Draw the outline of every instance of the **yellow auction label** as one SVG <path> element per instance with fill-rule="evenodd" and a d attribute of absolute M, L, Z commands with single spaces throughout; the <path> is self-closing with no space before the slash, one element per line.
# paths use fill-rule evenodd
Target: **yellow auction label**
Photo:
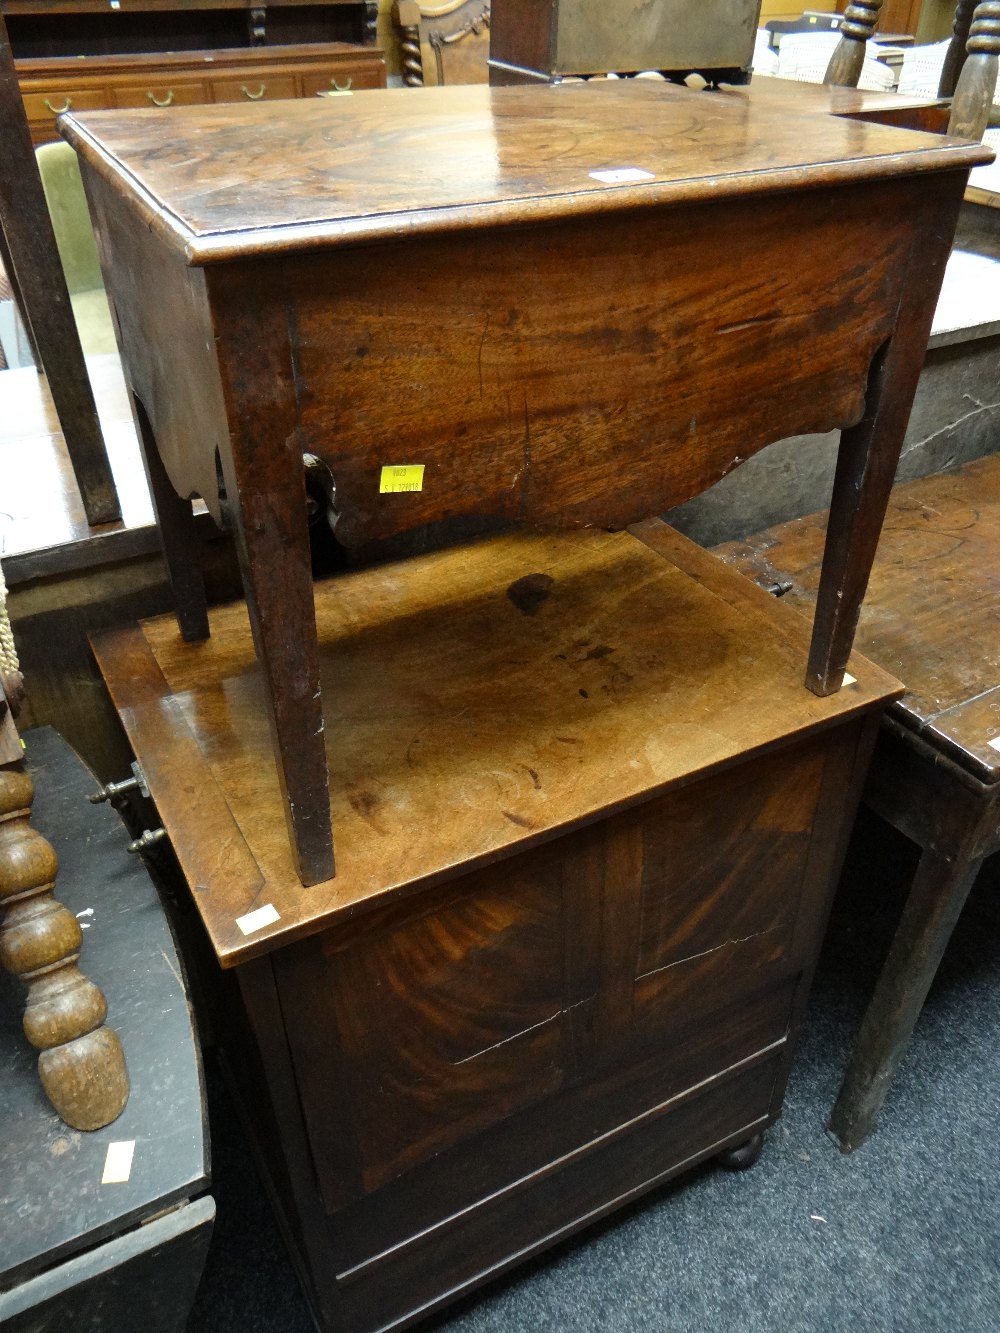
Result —
<path fill-rule="evenodd" d="M 381 467 L 380 486 L 380 494 L 391 493 L 418 492 L 422 490 L 425 465 L 405 465 L 385 466 Z"/>

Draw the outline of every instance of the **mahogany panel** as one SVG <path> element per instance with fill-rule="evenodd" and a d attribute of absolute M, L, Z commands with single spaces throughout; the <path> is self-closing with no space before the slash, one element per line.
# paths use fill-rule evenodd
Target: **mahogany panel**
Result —
<path fill-rule="evenodd" d="M 912 200 L 910 183 L 889 183 L 875 212 L 871 190 L 843 190 L 834 209 L 802 196 L 749 203 L 738 213 L 707 207 L 561 227 L 473 233 L 460 248 L 444 237 L 409 245 L 406 283 L 400 284 L 394 253 L 385 247 L 208 275 L 223 360 L 236 360 L 251 303 L 260 322 L 279 312 L 297 369 L 296 412 L 301 448 L 326 459 L 337 481 L 338 539 L 349 546 L 466 514 L 491 514 L 530 523 L 621 527 L 690 499 L 774 439 L 852 425 L 861 414 L 867 365 L 894 328 L 890 293 L 902 280 L 929 201 Z M 380 493 L 381 468 L 399 464 L 424 465 L 422 489 L 402 494 Z M 829 252 L 842 243 L 843 227 L 851 227 L 856 261 L 835 285 L 827 282 Z"/>
<path fill-rule="evenodd" d="M 811 745 L 783 755 L 780 764 L 759 762 L 656 802 L 643 823 L 642 931 L 636 978 L 682 968 L 685 963 L 719 954 L 718 964 L 742 975 L 784 957 L 790 943 L 796 902 L 801 891 L 825 757 L 825 745 Z"/>
<path fill-rule="evenodd" d="M 428 1159 L 374 1192 L 364 1193 L 348 1174 L 325 1170 L 323 1186 L 330 1214 L 330 1243 L 341 1269 L 376 1268 L 383 1253 L 411 1243 L 431 1228 L 454 1221 L 469 1205 L 486 1206 L 496 1195 L 518 1191 L 566 1158 L 581 1161 L 627 1127 L 638 1111 L 646 1112 L 739 1066 L 751 1064 L 785 1048 L 788 1030 L 788 1015 L 797 984 L 796 980 L 744 997 L 737 1005 L 724 1005 L 715 1022 L 691 1021 L 686 1012 L 676 1013 L 669 1040 L 588 1074 L 556 1093 Z M 312 974 L 283 953 L 276 961 L 285 1003 Z M 309 944 L 297 952 L 310 953 Z"/>
<path fill-rule="evenodd" d="M 565 994 L 563 954 L 571 948 L 562 866 L 552 858 L 534 857 L 484 872 L 458 901 L 359 940 L 353 948 L 337 955 L 331 980 L 344 1060 L 356 1072 L 355 1114 L 362 1179 L 367 1191 L 557 1090 L 565 1070 L 563 1012 L 572 1000 Z M 319 1099 L 307 1099 L 307 1114 L 320 1103 L 309 1127 L 319 1161 L 325 1159 L 324 1140 L 340 1131 Z M 303 1084 L 344 1076 L 337 1065 L 314 1050 L 301 1063 Z"/>
<path fill-rule="evenodd" d="M 434 1229 L 405 1248 L 388 1254 L 373 1273 L 331 1275 L 326 1271 L 318 1275 L 321 1289 L 348 1329 L 400 1326 L 406 1317 L 427 1313 L 634 1199 L 702 1159 L 766 1126 L 778 1062 L 775 1058 L 730 1077 L 687 1100 L 654 1108 L 582 1161 L 569 1161 L 558 1171 L 540 1173 L 522 1189 L 503 1195 L 491 1205 L 456 1218 L 447 1228 Z"/>

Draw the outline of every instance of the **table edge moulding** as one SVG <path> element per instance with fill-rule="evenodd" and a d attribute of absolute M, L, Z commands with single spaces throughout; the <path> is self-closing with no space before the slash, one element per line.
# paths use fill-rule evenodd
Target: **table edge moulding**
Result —
<path fill-rule="evenodd" d="M 774 439 L 838 427 L 843 429 L 824 572 L 805 683 L 819 695 L 840 687 L 969 169 L 991 158 L 982 145 L 637 80 L 559 86 L 369 91 L 323 103 L 194 108 L 63 117 L 59 127 L 79 152 L 184 638 L 199 640 L 209 632 L 189 499 L 200 495 L 218 521 L 224 507 L 236 540 L 259 660 L 264 671 L 288 829 L 303 885 L 323 882 L 335 872 L 305 505 L 303 454 L 318 456 L 336 488 L 337 538 L 354 547 L 440 521 L 488 515 L 529 525 L 626 527 L 692 497 Z M 385 482 L 392 465 L 416 469 L 400 487 Z"/>

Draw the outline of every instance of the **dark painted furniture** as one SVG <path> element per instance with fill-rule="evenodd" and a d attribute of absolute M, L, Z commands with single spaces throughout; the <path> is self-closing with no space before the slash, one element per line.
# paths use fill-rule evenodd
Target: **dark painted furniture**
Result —
<path fill-rule="evenodd" d="M 893 491 L 858 633 L 859 649 L 903 680 L 908 691 L 886 714 L 865 791 L 866 803 L 921 846 L 921 859 L 888 956 L 866 1013 L 831 1120 L 831 1130 L 845 1152 L 860 1146 L 870 1132 L 891 1084 L 956 921 L 984 858 L 1000 847 L 1000 459 L 993 456 L 951 472 L 900 485 Z M 719 549 L 725 560 L 781 595 L 784 603 L 812 614 L 826 517 L 818 513 Z"/>
<path fill-rule="evenodd" d="M 57 732 L 42 729 L 25 732 L 26 764 L 37 788 L 32 821 L 56 848 L 60 859 L 59 896 L 83 924 L 88 971 L 100 979 L 129 1064 L 131 1095 L 123 1113 L 107 1128 L 87 1133 L 70 1130 L 48 1105 L 35 1074 L 35 1053 L 21 1032 L 22 990 L 14 978 L 0 971 L 0 1324 L 7 1333 L 31 1333 L 40 1328 L 66 1327 L 85 1333 L 132 1333 L 137 1326 L 159 1333 L 179 1333 L 184 1328 L 205 1259 L 215 1213 L 208 1180 L 208 1143 L 199 1054 L 180 960 L 156 892 L 141 861 L 126 854 L 128 836 L 115 811 L 87 801 L 97 783 Z M 103 1184 L 109 1143 L 135 1142 L 127 1181 Z"/>
<path fill-rule="evenodd" d="M 185 645 L 169 616 L 99 637 L 97 656 L 210 943 L 212 977 L 225 987 L 217 1024 L 220 1042 L 305 1290 L 320 1327 L 356 1333 L 405 1325 L 694 1164 L 724 1152 L 730 1165 L 751 1163 L 780 1106 L 834 880 L 882 708 L 897 682 L 855 655 L 856 684 L 823 698 L 800 687 L 808 630 L 795 615 L 656 520 L 625 533 L 515 534 L 318 583 L 316 597 L 323 683 L 335 708 L 327 735 L 341 861 L 337 878 L 303 891 L 287 841 L 249 626 L 242 604 L 211 611 L 212 638 Z"/>
<path fill-rule="evenodd" d="M 237 540 L 298 873 L 306 886 L 330 880 L 334 867 L 302 455 L 314 454 L 335 488 L 336 535 L 349 546 L 450 519 L 491 514 L 525 523 L 621 527 L 689 499 L 771 441 L 812 430 L 844 428 L 824 577 L 806 679 L 821 696 L 839 689 L 969 167 L 991 158 L 981 146 L 638 80 L 516 88 L 463 87 L 362 93 L 333 103 L 197 108 L 64 118 L 61 127 L 80 153 L 185 639 L 209 633 L 189 497 L 228 517 Z"/>

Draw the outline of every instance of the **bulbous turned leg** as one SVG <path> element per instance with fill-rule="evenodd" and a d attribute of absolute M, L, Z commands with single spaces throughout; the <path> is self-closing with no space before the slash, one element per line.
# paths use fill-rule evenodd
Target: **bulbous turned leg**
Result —
<path fill-rule="evenodd" d="M 23 1025 L 28 1040 L 40 1051 L 38 1066 L 42 1085 L 57 1114 L 74 1129 L 95 1130 L 115 1120 L 128 1101 L 129 1085 L 124 1055 L 117 1033 L 104 1025 L 108 1007 L 103 993 L 78 967 L 82 935 L 78 920 L 52 896 L 58 863 L 54 849 L 29 823 L 34 792 L 30 777 L 17 766 L 0 770 L 0 962 L 27 983 L 28 993 Z"/>
<path fill-rule="evenodd" d="M 763 1133 L 757 1133 L 745 1142 L 722 1152 L 717 1155 L 716 1161 L 727 1170 L 736 1171 L 746 1170 L 755 1164 L 759 1158 L 763 1149 L 764 1139 Z"/>
<path fill-rule="evenodd" d="M 974 10 L 967 45 L 967 55 L 957 82 L 949 120 L 948 133 L 959 137 L 981 139 L 986 130 L 997 82 L 1000 59 L 1000 0 L 981 0 Z"/>
<path fill-rule="evenodd" d="M 952 35 L 942 68 L 938 89 L 938 98 L 949 98 L 953 96 L 966 56 L 966 48 L 976 0 L 958 0 L 955 10 Z"/>
<path fill-rule="evenodd" d="M 845 11 L 840 30 L 840 40 L 832 55 L 824 76 L 824 84 L 837 86 L 856 87 L 863 67 L 867 41 L 872 38 L 879 16 L 883 0 L 852 0 Z"/>

